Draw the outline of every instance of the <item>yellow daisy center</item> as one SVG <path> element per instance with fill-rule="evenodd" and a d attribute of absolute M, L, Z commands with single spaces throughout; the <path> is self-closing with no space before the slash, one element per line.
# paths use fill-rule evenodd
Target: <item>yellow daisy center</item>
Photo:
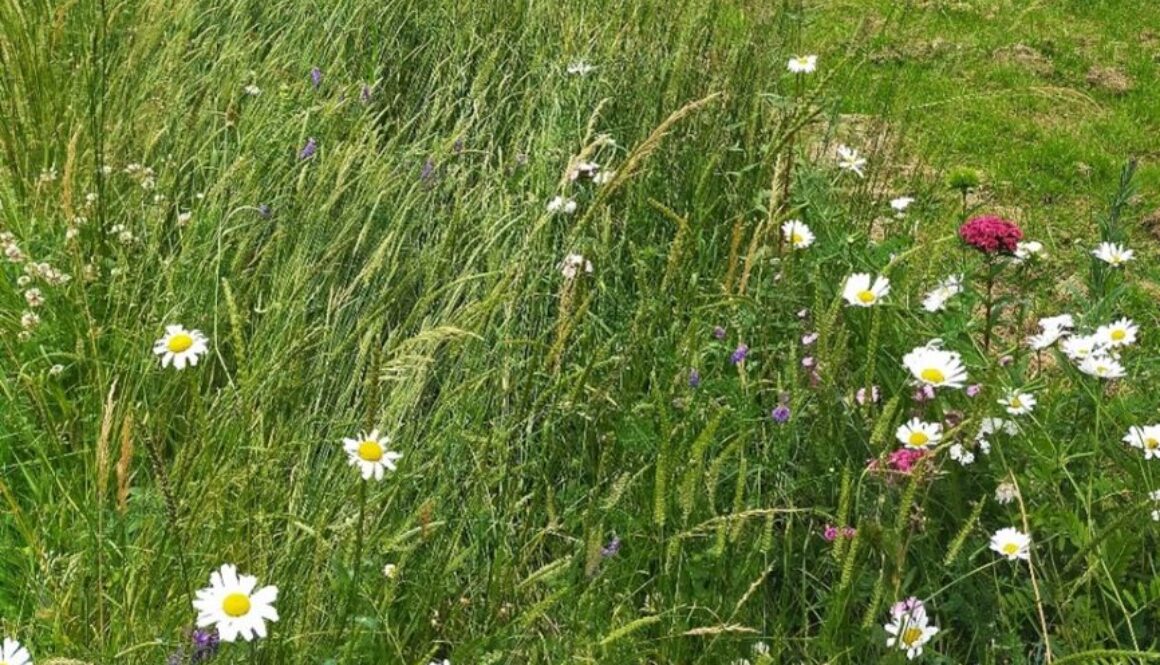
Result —
<path fill-rule="evenodd" d="M 1144 439 L 1144 447 L 1148 449 L 1153 450 L 1160 448 L 1160 441 L 1154 438 L 1149 437 Z"/>
<path fill-rule="evenodd" d="M 172 335 L 167 343 L 167 349 L 173 353 L 180 353 L 186 351 L 191 348 L 194 343 L 192 336 L 184 332 Z"/>
<path fill-rule="evenodd" d="M 903 632 L 900 639 L 905 645 L 910 646 L 914 644 L 920 640 L 923 634 L 923 630 L 918 627 L 911 626 L 906 628 Z"/>
<path fill-rule="evenodd" d="M 234 618 L 242 617 L 249 613 L 251 606 L 251 601 L 248 595 L 239 592 L 235 592 L 226 596 L 222 602 L 222 611 L 228 616 Z"/>
<path fill-rule="evenodd" d="M 1122 329 L 1117 329 L 1112 331 L 1110 336 L 1113 341 L 1121 341 L 1125 339 L 1127 335 L 1126 331 Z"/>
<path fill-rule="evenodd" d="M 382 446 L 379 442 L 372 440 L 367 440 L 360 443 L 358 449 L 358 456 L 363 460 L 369 462 L 377 462 L 381 460 L 384 452 Z"/>
<path fill-rule="evenodd" d="M 1023 405 L 1022 402 L 1018 396 L 1012 396 L 1009 401 L 1009 406 L 1016 409 L 1022 408 Z"/>
<path fill-rule="evenodd" d="M 927 382 L 936 384 L 944 382 L 946 378 L 944 373 L 940 370 L 936 368 L 926 368 L 921 371 L 920 377 Z"/>
<path fill-rule="evenodd" d="M 863 290 L 857 293 L 857 298 L 862 302 L 867 304 L 872 303 L 876 300 L 876 295 L 870 290 Z"/>
<path fill-rule="evenodd" d="M 1002 550 L 1004 554 L 1011 556 L 1016 554 L 1019 552 L 1020 548 L 1018 544 L 1013 542 L 1008 542 L 1002 546 Z"/>
<path fill-rule="evenodd" d="M 913 446 L 923 446 L 929 441 L 929 437 L 924 432 L 918 431 L 913 431 L 908 438 L 908 443 Z"/>
<path fill-rule="evenodd" d="M 800 244 L 804 242 L 804 238 L 802 234 L 798 232 L 793 232 L 791 235 L 791 240 L 793 244 Z"/>

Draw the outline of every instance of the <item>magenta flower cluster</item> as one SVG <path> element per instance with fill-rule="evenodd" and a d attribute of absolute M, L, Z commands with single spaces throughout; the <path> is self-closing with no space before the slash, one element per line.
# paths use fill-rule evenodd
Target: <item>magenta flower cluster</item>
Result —
<path fill-rule="evenodd" d="M 1018 243 L 1023 237 L 1023 231 L 1014 223 L 996 216 L 980 216 L 972 219 L 963 224 L 959 229 L 959 236 L 967 244 L 987 254 L 1002 253 L 1014 254 Z"/>

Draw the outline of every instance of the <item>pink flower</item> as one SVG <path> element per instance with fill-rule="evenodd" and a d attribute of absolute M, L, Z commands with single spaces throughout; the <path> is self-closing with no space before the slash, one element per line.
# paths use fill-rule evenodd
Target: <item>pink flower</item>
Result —
<path fill-rule="evenodd" d="M 898 472 L 906 474 L 910 473 L 916 465 L 925 455 L 925 451 L 921 449 L 900 448 L 891 453 L 887 460 L 890 468 Z"/>
<path fill-rule="evenodd" d="M 966 393 L 968 397 L 975 397 L 981 392 L 982 388 L 982 384 L 972 384 L 966 388 Z"/>
<path fill-rule="evenodd" d="M 852 527 L 847 526 L 840 529 L 839 535 L 844 538 L 849 539 L 853 538 L 856 534 L 856 529 Z"/>
<path fill-rule="evenodd" d="M 801 345 L 808 346 L 814 343 L 818 338 L 819 334 L 815 332 L 804 335 L 801 339 Z"/>
<path fill-rule="evenodd" d="M 828 542 L 832 542 L 838 537 L 839 533 L 838 528 L 832 525 L 827 524 L 823 532 L 823 538 Z"/>
<path fill-rule="evenodd" d="M 801 361 L 802 366 L 806 368 L 810 368 L 814 366 L 816 360 L 811 356 L 806 356 Z"/>
<path fill-rule="evenodd" d="M 964 242 L 986 254 L 992 254 L 1001 252 L 1011 254 L 1015 252 L 1018 242 L 1024 237 L 1021 229 L 1014 223 L 996 216 L 983 216 L 971 219 L 962 225 L 959 230 L 959 234 Z"/>
<path fill-rule="evenodd" d="M 866 389 L 864 387 L 858 389 L 856 393 L 855 398 L 859 405 L 865 405 L 867 401 Z M 880 395 L 878 385 L 873 385 L 871 388 L 871 392 L 870 401 L 876 403 L 879 401 Z"/>
<path fill-rule="evenodd" d="M 935 398 L 935 392 L 933 387 L 927 384 L 924 384 L 916 389 L 912 399 L 917 402 L 924 402 L 932 400 Z"/>

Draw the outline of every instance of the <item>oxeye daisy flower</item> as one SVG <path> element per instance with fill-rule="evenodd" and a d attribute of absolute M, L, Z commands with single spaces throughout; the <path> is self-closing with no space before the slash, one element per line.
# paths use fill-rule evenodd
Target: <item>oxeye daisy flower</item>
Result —
<path fill-rule="evenodd" d="M 1145 459 L 1151 459 L 1160 458 L 1160 425 L 1149 425 L 1141 427 L 1137 426 L 1132 426 L 1122 440 L 1130 445 L 1143 451 Z"/>
<path fill-rule="evenodd" d="M 1135 343 L 1137 338 L 1138 328 L 1129 318 L 1122 318 L 1111 324 L 1101 326 L 1097 329 L 1096 338 L 1109 347 L 1113 347 L 1128 346 Z"/>
<path fill-rule="evenodd" d="M 923 385 L 934 387 L 962 388 L 968 378 L 959 353 L 941 349 L 938 345 L 939 341 L 935 340 L 923 347 L 917 347 L 903 357 L 903 365 L 909 370 L 916 381 Z"/>
<path fill-rule="evenodd" d="M 783 235 L 786 241 L 790 243 L 793 248 L 798 249 L 805 249 L 812 245 L 815 239 L 814 235 L 807 225 L 798 220 L 791 220 L 784 223 L 782 226 Z"/>
<path fill-rule="evenodd" d="M 1133 251 L 1118 244 L 1102 242 L 1092 253 L 1095 257 L 1113 267 L 1119 267 L 1133 258 Z"/>
<path fill-rule="evenodd" d="M 547 203 L 547 212 L 552 213 L 573 214 L 577 208 L 577 204 L 574 200 L 565 198 L 561 196 L 556 196 Z"/>
<path fill-rule="evenodd" d="M 938 444 L 942 436 L 942 428 L 941 423 L 925 422 L 916 417 L 898 428 L 896 432 L 897 439 L 907 448 L 922 449 Z"/>
<path fill-rule="evenodd" d="M 1074 326 L 1074 319 L 1069 313 L 1057 316 L 1040 319 L 1039 324 L 1041 332 L 1028 338 L 1028 342 L 1033 350 L 1041 350 L 1054 344 L 1062 337 L 1068 334 L 1068 329 Z"/>
<path fill-rule="evenodd" d="M 153 350 L 155 354 L 161 356 L 162 367 L 167 367 L 171 364 L 178 370 L 184 369 L 187 365 L 196 366 L 200 357 L 208 352 L 208 340 L 203 333 L 197 330 L 186 330 L 183 326 L 175 324 L 166 326 L 166 334 L 156 341 Z"/>
<path fill-rule="evenodd" d="M 973 452 L 969 451 L 961 444 L 955 442 L 948 450 L 948 454 L 951 459 L 958 462 L 963 466 L 967 466 L 971 464 L 975 461 L 975 456 Z"/>
<path fill-rule="evenodd" d="M 923 308 L 928 312 L 936 312 L 944 309 L 948 300 L 963 291 L 962 285 L 963 275 L 951 275 L 938 284 L 936 287 L 926 294 L 923 301 Z"/>
<path fill-rule="evenodd" d="M 1031 539 L 1028 535 L 1021 532 L 1014 528 L 1004 528 L 993 534 L 990 544 L 990 548 L 1010 560 L 1022 559 L 1029 560 Z"/>
<path fill-rule="evenodd" d="M 871 283 L 871 275 L 864 273 L 856 273 L 847 278 L 843 291 L 843 296 L 849 305 L 864 307 L 869 307 L 875 305 L 890 292 L 890 282 L 888 278 L 881 276 L 876 277 Z"/>
<path fill-rule="evenodd" d="M 1037 401 L 1033 394 L 1015 391 L 1011 391 L 1005 396 L 998 400 L 999 404 L 1005 407 L 1007 412 L 1012 415 L 1023 415 L 1031 413 Z"/>
<path fill-rule="evenodd" d="M 788 71 L 797 74 L 813 73 L 816 69 L 817 65 L 817 55 L 806 55 L 804 56 L 795 56 L 789 59 L 787 66 Z"/>
<path fill-rule="evenodd" d="M 930 625 L 928 615 L 920 605 L 916 610 L 903 612 L 892 617 L 892 621 L 883 627 L 889 635 L 886 644 L 888 648 L 897 648 L 906 652 L 907 659 L 912 660 L 921 655 L 924 647 L 939 631 L 938 627 Z"/>
<path fill-rule="evenodd" d="M 274 586 L 257 587 L 257 578 L 249 575 L 239 575 L 235 565 L 225 564 L 210 575 L 210 586 L 197 591 L 192 605 L 198 611 L 197 626 L 202 629 L 214 625 L 223 641 L 234 642 L 239 637 L 246 641 L 266 636 L 266 621 L 277 622 L 279 617 L 273 605 L 277 598 L 278 589 Z"/>
<path fill-rule="evenodd" d="M 32 660 L 29 651 L 16 640 L 11 638 L 4 638 L 2 644 L 0 644 L 0 665 L 32 665 Z"/>
<path fill-rule="evenodd" d="M 1089 356 L 1082 361 L 1079 366 L 1080 371 L 1092 376 L 1103 379 L 1115 379 L 1125 377 L 1126 371 L 1122 364 L 1116 359 L 1103 353 Z"/>
<path fill-rule="evenodd" d="M 864 168 L 867 162 L 856 150 L 845 145 L 838 145 L 836 150 L 838 159 L 838 167 L 843 170 L 851 171 L 860 177 L 864 177 Z"/>
<path fill-rule="evenodd" d="M 358 466 L 364 480 L 374 479 L 381 480 L 386 470 L 396 471 L 396 461 L 402 458 L 402 454 L 388 449 L 390 441 L 389 437 L 380 434 L 376 428 L 368 434 L 364 434 L 357 439 L 347 438 L 343 439 L 344 450 L 348 453 L 349 463 L 353 466 Z"/>
<path fill-rule="evenodd" d="M 1103 351 L 1103 345 L 1099 339 L 1093 335 L 1087 335 L 1085 336 L 1071 336 L 1061 342 L 1060 348 L 1068 357 L 1074 361 L 1082 361 L 1094 355 L 1100 355 Z"/>

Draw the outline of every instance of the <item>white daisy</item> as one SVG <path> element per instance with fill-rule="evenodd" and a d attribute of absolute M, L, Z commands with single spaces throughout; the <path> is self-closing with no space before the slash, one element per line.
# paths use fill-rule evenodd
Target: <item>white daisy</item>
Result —
<path fill-rule="evenodd" d="M 916 417 L 898 428 L 896 432 L 897 439 L 907 448 L 922 449 L 939 444 L 942 436 L 942 428 L 941 423 L 925 422 Z"/>
<path fill-rule="evenodd" d="M 860 177 L 864 177 L 864 168 L 867 162 L 865 158 L 861 157 L 856 150 L 845 145 L 837 145 L 838 166 L 840 169 L 850 171 L 855 173 Z"/>
<path fill-rule="evenodd" d="M 1160 490 L 1155 490 L 1149 493 L 1149 497 L 1154 501 L 1160 502 Z"/>
<path fill-rule="evenodd" d="M 1129 318 L 1122 318 L 1114 323 L 1098 327 L 1095 337 L 1108 347 L 1113 347 L 1128 346 L 1135 343 L 1137 339 L 1138 327 Z"/>
<path fill-rule="evenodd" d="M 939 632 L 939 628 L 929 624 L 929 619 L 924 610 L 910 612 L 894 617 L 890 623 L 883 626 L 890 636 L 885 644 L 889 648 L 896 646 L 906 652 L 908 660 L 912 660 L 922 654 L 924 645 L 930 641 L 933 636 Z"/>
<path fill-rule="evenodd" d="M 1042 332 L 1028 338 L 1028 342 L 1032 349 L 1041 350 L 1054 344 L 1062 337 L 1068 334 L 1068 329 L 1074 326 L 1073 317 L 1069 314 L 1063 314 L 1058 316 L 1040 319 L 1039 326 Z"/>
<path fill-rule="evenodd" d="M 1130 445 L 1143 451 L 1145 459 L 1149 459 L 1160 458 L 1160 425 L 1149 425 L 1141 427 L 1137 426 L 1132 426 L 1122 440 Z"/>
<path fill-rule="evenodd" d="M 901 218 L 907 209 L 915 200 L 913 197 L 903 196 L 891 200 L 889 204 L 891 208 L 895 211 L 897 216 Z"/>
<path fill-rule="evenodd" d="M 804 249 L 812 245 L 815 239 L 814 235 L 807 225 L 798 220 L 791 220 L 786 222 L 782 225 L 783 237 L 796 249 Z"/>
<path fill-rule="evenodd" d="M 246 641 L 267 636 L 266 621 L 276 622 L 279 618 L 273 603 L 277 600 L 278 589 L 274 586 L 266 586 L 256 590 L 257 578 L 249 575 L 238 575 L 236 567 L 231 564 L 223 564 L 221 569 L 210 574 L 210 586 L 197 591 L 193 606 L 198 611 L 197 626 L 201 628 L 214 626 L 223 641 L 233 642 L 239 637 Z"/>
<path fill-rule="evenodd" d="M 162 338 L 156 341 L 153 350 L 155 354 L 161 356 L 162 367 L 167 367 L 172 363 L 175 369 L 182 370 L 187 365 L 196 366 L 200 357 L 208 352 L 208 338 L 201 332 L 197 330 L 186 330 L 182 325 L 166 325 L 166 333 Z"/>
<path fill-rule="evenodd" d="M 375 429 L 368 434 L 364 434 L 357 439 L 343 438 L 343 446 L 348 455 L 350 465 L 359 467 L 363 479 L 369 481 L 372 477 L 376 480 L 382 480 L 385 470 L 397 471 L 396 461 L 402 458 L 402 454 L 397 452 L 388 450 L 390 439 L 385 435 L 380 436 L 379 430 Z"/>
<path fill-rule="evenodd" d="M 1075 326 L 1073 315 L 1065 313 L 1060 315 L 1040 319 L 1039 324 L 1041 328 L 1045 330 L 1049 328 L 1062 328 L 1069 329 Z"/>
<path fill-rule="evenodd" d="M 963 275 L 951 275 L 938 284 L 934 289 L 927 293 L 923 301 L 923 308 L 928 312 L 936 312 L 944 309 L 948 300 L 963 291 L 962 283 Z"/>
<path fill-rule="evenodd" d="M 1043 244 L 1037 241 L 1026 241 L 1028 242 L 1018 241 L 1014 252 L 1014 256 L 1017 262 L 1022 262 L 1032 257 L 1042 254 L 1044 248 Z"/>
<path fill-rule="evenodd" d="M 1037 401 L 1033 394 L 1015 391 L 1010 391 L 1005 397 L 998 400 L 999 404 L 1005 407 L 1007 412 L 1012 415 L 1023 415 L 1031 413 Z"/>
<path fill-rule="evenodd" d="M 890 290 L 890 282 L 888 278 L 881 276 L 876 277 L 872 284 L 870 275 L 866 273 L 856 273 L 847 278 L 843 291 L 843 296 L 850 306 L 870 307 L 878 303 L 880 299 L 889 294 Z"/>
<path fill-rule="evenodd" d="M 1008 420 L 1003 418 L 991 417 L 982 418 L 978 438 L 1002 432 L 1013 436 L 1019 433 L 1019 425 L 1013 420 Z"/>
<path fill-rule="evenodd" d="M 1103 242 L 1092 253 L 1097 258 L 1113 267 L 1119 267 L 1133 258 L 1133 251 L 1118 244 Z"/>
<path fill-rule="evenodd" d="M 253 84 L 248 84 L 243 88 L 243 92 L 247 95 L 252 96 L 259 96 L 261 93 L 261 89 L 257 85 Z"/>
<path fill-rule="evenodd" d="M 584 61 L 580 60 L 572 62 L 568 65 L 566 70 L 568 74 L 573 75 L 584 76 L 594 71 L 595 67 Z"/>
<path fill-rule="evenodd" d="M 960 354 L 939 348 L 940 341 L 936 340 L 923 347 L 917 347 L 903 357 L 903 364 L 911 373 L 917 382 L 934 387 L 962 388 L 967 380 L 967 374 L 961 360 Z"/>
<path fill-rule="evenodd" d="M 0 645 L 0 665 L 32 665 L 32 660 L 29 651 L 16 640 L 11 638 L 6 637 Z"/>
<path fill-rule="evenodd" d="M 1061 342 L 1060 348 L 1068 357 L 1074 361 L 1081 361 L 1095 355 L 1102 355 L 1103 347 L 1101 340 L 1094 335 L 1086 335 L 1084 336 L 1071 336 Z"/>
<path fill-rule="evenodd" d="M 1009 560 L 1030 560 L 1030 548 L 1031 540 L 1029 536 L 1013 528 L 1004 528 L 996 532 L 991 538 L 990 549 L 1004 556 Z"/>
<path fill-rule="evenodd" d="M 1079 370 L 1087 374 L 1103 379 L 1114 379 L 1121 378 L 1126 375 L 1126 371 L 1122 364 L 1116 359 L 1106 354 L 1097 354 L 1086 358 L 1079 364 Z"/>
<path fill-rule="evenodd" d="M 573 253 L 567 255 L 560 263 L 558 267 L 563 275 L 568 280 L 572 280 L 578 275 L 581 269 L 588 274 L 593 274 L 593 264 L 580 254 Z"/>
<path fill-rule="evenodd" d="M 574 200 L 565 198 L 561 196 L 556 196 L 547 203 L 547 212 L 553 213 L 573 214 L 577 208 L 577 204 Z"/>
<path fill-rule="evenodd" d="M 812 73 L 816 70 L 817 62 L 817 55 L 807 55 L 805 56 L 795 56 L 790 59 L 787 64 L 787 68 L 790 72 L 799 74 L 808 73 Z"/>

